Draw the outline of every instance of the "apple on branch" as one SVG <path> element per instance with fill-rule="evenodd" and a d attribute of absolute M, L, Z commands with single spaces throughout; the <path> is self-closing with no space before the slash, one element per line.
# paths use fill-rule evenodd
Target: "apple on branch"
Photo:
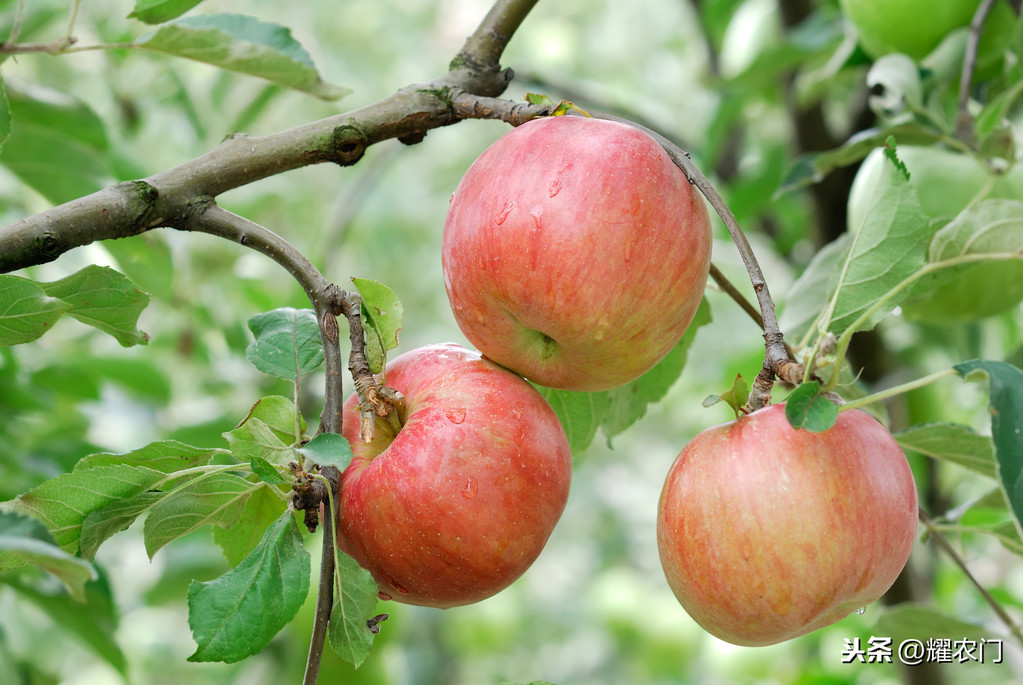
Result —
<path fill-rule="evenodd" d="M 343 434 L 352 445 L 353 459 L 341 477 L 337 540 L 340 548 L 373 574 L 382 596 L 406 603 L 445 608 L 481 601 L 507 587 L 527 569 L 542 551 L 566 504 L 571 476 L 571 459 L 567 438 L 557 416 L 539 392 L 521 377 L 451 342 L 419 348 L 398 356 L 386 367 L 386 384 L 404 395 L 404 406 L 399 408 L 400 431 L 385 419 L 377 418 L 371 443 L 360 440 L 358 398 L 353 394 L 344 404 Z"/>
<path fill-rule="evenodd" d="M 556 116 L 529 121 L 499 139 L 474 162 L 453 193 L 443 233 L 442 262 L 446 288 L 456 322 L 469 341 L 489 358 L 542 386 L 594 392 L 621 386 L 649 370 L 675 346 L 690 323 L 702 297 L 710 265 L 711 233 L 706 205 L 654 138 L 627 124 L 576 116 Z"/>
<path fill-rule="evenodd" d="M 835 426 L 818 434 L 790 427 L 782 404 L 778 403 L 700 433 L 682 451 L 671 468 L 661 493 L 657 522 L 657 538 L 662 566 L 672 591 L 690 616 L 712 635 L 736 645 L 761 646 L 785 641 L 831 624 L 874 601 L 888 590 L 907 562 L 914 541 L 918 512 L 915 482 L 902 450 L 884 427 L 868 414 L 854 409 L 841 412 Z"/>

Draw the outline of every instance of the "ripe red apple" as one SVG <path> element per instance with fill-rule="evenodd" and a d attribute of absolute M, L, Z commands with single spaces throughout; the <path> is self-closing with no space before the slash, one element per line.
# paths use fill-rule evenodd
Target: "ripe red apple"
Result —
<path fill-rule="evenodd" d="M 337 534 L 338 546 L 373 574 L 382 596 L 406 603 L 445 608 L 477 602 L 499 592 L 521 575 L 539 555 L 566 505 L 571 475 L 570 449 L 563 428 L 547 401 L 524 379 L 462 347 L 451 343 L 422 347 L 399 356 L 386 366 L 386 384 L 404 394 L 404 407 L 398 412 L 402 427 L 397 431 L 384 419 L 376 419 L 373 441 L 365 444 L 359 437 L 358 399 L 354 394 L 345 402 L 343 435 L 349 440 L 355 457 L 342 475 Z"/>
<path fill-rule="evenodd" d="M 709 269 L 711 234 L 705 203 L 657 142 L 647 134 L 628 125 L 576 116 L 560 116 L 532 120 L 500 138 L 473 163 L 453 194 L 443 233 L 442 260 L 446 288 L 456 321 L 467 339 L 489 358 L 541 385 L 572 390 L 598 391 L 624 385 L 654 366 L 679 341 L 699 306 Z"/>
<path fill-rule="evenodd" d="M 690 616 L 713 636 L 740 646 L 770 645 L 828 626 L 878 598 L 890 587 L 909 559 L 917 524 L 916 486 L 905 456 L 887 430 L 869 415 L 856 409 L 841 412 L 836 425 L 820 434 L 791 428 L 780 403 L 700 433 L 685 447 L 670 470 L 659 503 L 657 534 L 662 566 L 671 589 Z"/>

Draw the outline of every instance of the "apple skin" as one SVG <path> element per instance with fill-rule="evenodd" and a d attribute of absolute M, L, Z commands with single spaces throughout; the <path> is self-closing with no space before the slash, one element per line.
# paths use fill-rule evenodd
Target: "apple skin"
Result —
<path fill-rule="evenodd" d="M 915 483 L 903 453 L 886 429 L 869 415 L 856 409 L 842 412 L 835 427 L 819 434 L 791 428 L 780 403 L 699 433 L 683 450 L 671 468 L 658 505 L 657 536 L 662 566 L 673 593 L 692 618 L 712 635 L 736 645 L 761 646 L 785 641 L 831 624 L 880 597 L 890 587 L 907 562 L 914 541 L 918 508 Z"/>
<path fill-rule="evenodd" d="M 542 386 L 595 392 L 621 386 L 643 374 L 661 360 L 681 338 L 696 312 L 704 290 L 710 265 L 711 233 L 706 205 L 654 138 L 628 125 L 577 116 L 558 116 L 532 120 L 507 133 L 484 152 L 467 171 L 452 197 L 442 240 L 442 263 L 446 288 L 454 316 L 465 337 L 487 357 Z"/>
<path fill-rule="evenodd" d="M 382 597 L 410 604 L 446 608 L 477 602 L 498 593 L 521 575 L 539 555 L 566 506 L 571 476 L 571 457 L 566 435 L 555 413 L 533 386 L 511 372 L 454 343 L 422 347 L 400 355 L 386 366 L 386 385 L 404 394 L 403 426 L 397 433 L 385 419 L 376 419 L 373 442 L 367 444 L 359 438 L 358 398 L 353 394 L 344 405 L 343 434 L 351 444 L 354 458 L 342 474 L 337 534 L 338 546 L 374 575 Z"/>
<path fill-rule="evenodd" d="M 935 146 L 902 146 L 898 147 L 897 153 L 910 172 L 910 184 L 915 190 L 922 209 L 928 217 L 951 220 L 973 202 L 982 199 L 1018 199 L 1023 196 L 1023 164 L 1015 164 L 1004 174 L 994 175 L 978 161 L 967 155 Z M 902 305 L 903 314 L 909 319 L 937 323 L 957 323 L 992 316 L 1016 307 L 1023 299 L 1023 261 L 1002 261 L 981 263 L 959 268 L 955 279 L 923 294 L 910 296 Z M 883 152 L 876 148 L 865 159 L 857 173 L 850 191 L 847 216 L 849 231 L 858 231 L 868 211 L 877 185 L 882 180 Z"/>

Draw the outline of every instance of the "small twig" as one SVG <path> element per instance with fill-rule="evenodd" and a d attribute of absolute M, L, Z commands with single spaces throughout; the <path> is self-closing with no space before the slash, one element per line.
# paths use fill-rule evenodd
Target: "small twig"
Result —
<path fill-rule="evenodd" d="M 326 502 L 322 502 L 319 507 L 323 523 L 322 530 L 321 561 L 317 599 L 314 623 L 303 681 L 303 685 L 316 685 L 326 641 L 326 636 L 333 605 L 333 591 L 335 571 L 334 552 L 334 529 L 332 516 L 323 514 L 330 512 Z"/>
<path fill-rule="evenodd" d="M 547 105 L 535 105 L 525 102 L 516 102 L 501 98 L 490 98 L 477 96 L 467 92 L 463 91 L 451 97 L 451 103 L 453 110 L 460 118 L 471 119 L 499 119 L 513 126 L 518 126 L 527 121 L 543 116 L 549 115 L 554 107 Z"/>
<path fill-rule="evenodd" d="M 803 368 L 790 358 L 776 317 L 775 308 L 760 266 L 750 244 L 724 200 L 715 188 L 696 166 L 686 152 L 657 132 L 625 119 L 604 113 L 589 111 L 591 116 L 627 124 L 642 129 L 657 140 L 694 186 L 698 188 L 720 217 L 733 240 L 749 275 L 759 303 L 763 324 L 765 343 L 765 357 L 762 369 L 752 384 L 747 409 L 752 412 L 770 403 L 773 384 L 776 376 L 790 377 L 795 367 Z"/>
<path fill-rule="evenodd" d="M 973 118 L 968 110 L 970 87 L 976 66 L 980 37 L 984 23 L 994 4 L 995 0 L 982 0 L 978 6 L 971 21 L 961 76 L 958 97 L 958 108 L 956 120 L 956 132 L 959 137 L 972 143 L 974 139 L 973 126 Z"/>
<path fill-rule="evenodd" d="M 710 267 L 710 276 L 720 288 L 736 302 L 744 312 L 746 312 L 762 330 L 764 327 L 763 318 L 759 310 L 750 303 L 745 297 L 716 266 L 712 263 Z"/>
<path fill-rule="evenodd" d="M 400 392 L 379 383 L 372 373 L 366 354 L 366 345 L 361 313 L 362 303 L 360 294 L 339 289 L 335 292 L 334 309 L 336 314 L 344 315 L 349 323 L 351 346 L 348 368 L 352 375 L 356 392 L 359 398 L 361 415 L 360 438 L 366 442 L 372 441 L 375 417 L 389 417 L 401 404 L 404 399 Z"/>
<path fill-rule="evenodd" d="M 960 569 L 979 592 L 984 600 L 988 604 L 1018 642 L 1023 646 L 1023 631 L 1002 606 L 972 574 L 967 566 L 965 561 L 943 535 L 934 522 L 923 510 L 918 510 L 918 518 L 927 529 L 928 533 L 938 546 Z"/>

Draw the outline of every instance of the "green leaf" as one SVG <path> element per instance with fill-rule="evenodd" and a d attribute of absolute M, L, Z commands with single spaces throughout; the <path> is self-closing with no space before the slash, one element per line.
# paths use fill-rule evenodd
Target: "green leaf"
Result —
<path fill-rule="evenodd" d="M 1009 199 L 988 199 L 970 207 L 934 234 L 928 253 L 928 262 L 933 263 L 944 263 L 960 261 L 965 257 L 987 255 L 993 258 L 1008 258 L 1023 259 L 1023 202 Z"/>
<path fill-rule="evenodd" d="M 861 227 L 853 234 L 851 247 L 840 269 L 837 287 L 829 308 L 829 330 L 839 337 L 848 332 L 870 329 L 907 295 L 906 290 L 894 295 L 897 286 L 923 268 L 930 230 L 914 190 L 900 171 L 887 159 L 883 166 L 882 179 Z"/>
<path fill-rule="evenodd" d="M 724 402 L 731 407 L 737 418 L 742 414 L 742 409 L 747 403 L 749 396 L 749 388 L 744 378 L 738 373 L 731 388 L 727 391 L 719 395 L 711 395 L 704 399 L 702 405 L 705 407 L 710 407 L 720 402 Z"/>
<path fill-rule="evenodd" d="M 59 547 L 44 525 L 39 520 L 9 512 L 0 512 L 0 571 L 11 569 L 26 563 L 31 564 L 52 574 L 62 582 L 72 598 L 79 602 L 85 602 L 85 583 L 97 578 L 96 571 L 90 563 L 67 553 Z"/>
<path fill-rule="evenodd" d="M 87 104 L 62 92 L 34 86 L 29 89 L 18 90 L 8 83 L 7 98 L 10 109 L 10 134 L 0 152 L 0 163 L 26 184 L 55 205 L 87 195 L 100 189 L 112 181 L 114 176 L 106 159 L 106 151 L 109 145 L 105 131 L 105 123 Z"/>
<path fill-rule="evenodd" d="M 990 437 L 978 434 L 969 427 L 955 424 L 941 423 L 937 424 L 919 424 L 892 435 L 904 450 L 911 450 L 930 457 L 958 465 L 979 474 L 996 478 L 996 467 L 994 455 L 994 445 Z"/>
<path fill-rule="evenodd" d="M 907 639 L 925 641 L 929 638 L 947 638 L 953 635 L 957 638 L 965 638 L 979 640 L 992 638 L 996 636 L 982 627 L 962 620 L 942 612 L 930 606 L 904 603 L 889 609 L 885 609 L 874 625 L 875 634 L 893 638 L 893 644 L 898 644 Z"/>
<path fill-rule="evenodd" d="M 268 528 L 286 509 L 286 503 L 273 488 L 264 487 L 257 490 L 246 500 L 245 505 L 238 517 L 229 528 L 213 527 L 213 540 L 220 548 L 228 564 L 232 567 L 237 566 L 256 546 Z"/>
<path fill-rule="evenodd" d="M 167 543 L 207 525 L 217 525 L 225 527 L 233 523 L 242 511 L 248 497 L 256 490 L 266 486 L 260 483 L 255 484 L 237 475 L 229 473 L 217 473 L 206 477 L 196 478 L 170 492 L 154 505 L 146 519 L 144 529 L 145 547 L 150 558 Z"/>
<path fill-rule="evenodd" d="M 874 149 L 884 144 L 887 138 L 894 135 L 902 144 L 932 144 L 939 138 L 940 133 L 924 127 L 909 115 L 894 118 L 883 127 L 872 128 L 857 132 L 839 147 L 823 152 L 807 153 L 796 159 L 777 190 L 775 197 L 818 183 L 835 170 L 858 162 L 864 158 Z"/>
<path fill-rule="evenodd" d="M 320 332 L 315 313 L 310 309 L 281 308 L 251 317 L 247 323 L 255 339 L 248 347 L 246 353 L 248 360 L 262 372 L 293 381 L 309 374 L 323 362 L 323 352 Z"/>
<path fill-rule="evenodd" d="M 269 462 L 257 456 L 253 456 L 250 460 L 250 466 L 254 474 L 263 482 L 272 485 L 276 485 L 290 483 L 292 480 L 285 477 Z"/>
<path fill-rule="evenodd" d="M 237 662 L 262 650 L 272 639 L 296 614 L 304 601 L 309 589 L 310 557 L 304 546 L 292 511 L 288 510 L 270 526 L 255 549 L 234 569 L 208 583 L 193 582 L 188 591 L 189 623 L 198 648 L 188 661 L 210 661 Z"/>
<path fill-rule="evenodd" d="M 619 434 L 644 416 L 649 405 L 661 401 L 681 374 L 686 362 L 689 348 L 695 338 L 698 329 L 712 320 L 709 304 L 703 299 L 688 328 L 674 348 L 656 365 L 637 379 L 621 387 L 607 391 L 609 405 L 601 425 L 602 430 L 609 440 Z"/>
<path fill-rule="evenodd" d="M 45 482 L 5 504 L 5 509 L 32 516 L 43 522 L 61 548 L 71 553 L 79 552 L 83 522 L 89 513 L 116 502 L 133 497 L 148 490 L 168 477 L 164 474 L 149 468 L 124 465 L 103 466 L 67 473 Z"/>
<path fill-rule="evenodd" d="M 80 540 L 80 554 L 83 559 L 93 560 L 101 544 L 117 533 L 126 529 L 143 513 L 148 510 L 167 493 L 160 491 L 145 491 L 127 498 L 116 500 L 87 514 L 83 521 Z"/>
<path fill-rule="evenodd" d="M 104 453 L 97 453 L 84 457 L 75 465 L 74 470 L 79 471 L 100 466 L 106 466 L 122 464 L 143 467 L 168 474 L 181 470 L 208 464 L 215 455 L 225 453 L 224 449 L 196 447 L 172 440 L 151 443 L 142 448 L 124 454 Z"/>
<path fill-rule="evenodd" d="M 0 74 L 0 152 L 2 152 L 3 146 L 11 133 L 11 128 L 12 116 L 10 104 L 2 76 Z"/>
<path fill-rule="evenodd" d="M 265 459 L 271 463 L 286 464 L 294 459 L 293 445 L 300 441 L 301 436 L 296 436 L 296 430 L 303 434 L 306 425 L 297 413 L 297 409 L 292 401 L 280 396 L 269 396 L 261 399 L 254 404 L 248 416 L 233 430 L 223 434 L 230 446 L 232 453 L 238 461 L 249 462 L 254 457 Z"/>
<path fill-rule="evenodd" d="M 263 22 L 251 16 L 227 13 L 186 17 L 167 23 L 133 41 L 138 47 L 204 62 L 225 69 L 255 76 L 308 93 L 324 100 L 338 100 L 352 91 L 332 85 L 321 80 L 308 53 L 292 36 L 290 30 L 277 24 Z"/>
<path fill-rule="evenodd" d="M 71 307 L 67 314 L 113 336 L 124 347 L 148 343 L 148 336 L 137 329 L 138 318 L 149 302 L 149 296 L 142 292 L 123 275 L 108 267 L 91 265 L 61 280 L 40 285 L 47 295 L 61 299 Z"/>
<path fill-rule="evenodd" d="M 818 250 L 802 273 L 788 290 L 779 321 L 780 326 L 787 338 L 796 339 L 807 332 L 828 303 L 837 287 L 841 266 L 846 261 L 853 239 L 853 233 L 847 232 Z"/>
<path fill-rule="evenodd" d="M 374 616 L 377 599 L 378 586 L 369 572 L 362 568 L 350 557 L 338 550 L 336 559 L 334 602 L 327 633 L 330 646 L 338 656 L 357 667 L 361 665 L 371 649 L 375 634 L 368 627 L 367 620 Z"/>
<path fill-rule="evenodd" d="M 342 472 L 347 468 L 353 457 L 351 446 L 346 438 L 336 433 L 321 433 L 316 436 L 308 443 L 297 451 L 314 463 L 322 467 L 331 466 Z"/>
<path fill-rule="evenodd" d="M 1016 529 L 1020 532 L 1020 522 L 1023 518 L 1023 371 L 1007 363 L 999 361 L 971 360 L 954 366 L 955 371 L 966 380 L 973 380 L 980 376 L 985 376 L 989 382 L 991 423 L 998 477 L 1014 515 Z"/>
<path fill-rule="evenodd" d="M 359 291 L 362 301 L 361 308 L 367 345 L 367 357 L 372 373 L 382 373 L 386 364 L 386 352 L 398 346 L 398 337 L 403 325 L 403 306 L 393 291 L 385 285 L 371 279 L 351 278 L 353 283 Z"/>
<path fill-rule="evenodd" d="M 790 425 L 796 429 L 804 429 L 811 432 L 823 432 L 833 427 L 838 419 L 839 407 L 819 393 L 820 385 L 816 380 L 800 385 L 790 393 L 785 402 L 785 415 Z"/>
<path fill-rule="evenodd" d="M 178 17 L 202 2 L 202 0 L 136 0 L 134 10 L 127 16 L 149 24 L 159 24 Z"/>
<path fill-rule="evenodd" d="M 108 582 L 102 574 L 98 581 L 90 582 L 85 585 L 86 605 L 68 601 L 68 596 L 62 592 L 45 590 L 28 585 L 19 578 L 7 576 L 1 581 L 31 602 L 52 620 L 62 634 L 69 635 L 80 642 L 121 674 L 127 683 L 127 660 L 116 639 L 116 632 L 118 616 Z"/>
<path fill-rule="evenodd" d="M 13 345 L 28 342 L 36 339 L 52 328 L 53 324 L 66 312 L 70 310 L 71 306 L 58 298 L 48 296 L 40 286 L 31 280 L 9 275 L 0 275 L 0 345 Z"/>
<path fill-rule="evenodd" d="M 558 417 L 566 433 L 572 454 L 577 456 L 590 445 L 598 429 L 605 420 L 611 405 L 611 400 L 608 392 L 582 392 L 554 389 L 536 385 L 539 392 L 546 398 Z"/>

